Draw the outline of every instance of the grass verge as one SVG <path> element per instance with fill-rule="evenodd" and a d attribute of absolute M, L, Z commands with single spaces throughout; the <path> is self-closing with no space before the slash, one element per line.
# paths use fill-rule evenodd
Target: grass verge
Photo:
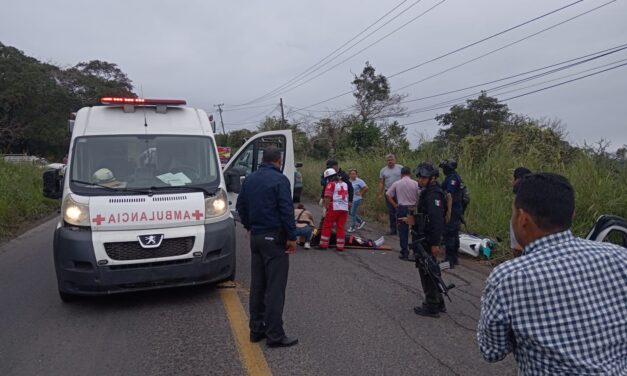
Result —
<path fill-rule="evenodd" d="M 8 239 L 15 236 L 21 228 L 30 223 L 48 215 L 54 212 L 60 205 L 59 201 L 45 198 L 42 194 L 42 186 L 43 182 L 42 177 L 43 171 L 35 166 L 20 164 L 11 164 L 0 160 L 0 241 Z"/>

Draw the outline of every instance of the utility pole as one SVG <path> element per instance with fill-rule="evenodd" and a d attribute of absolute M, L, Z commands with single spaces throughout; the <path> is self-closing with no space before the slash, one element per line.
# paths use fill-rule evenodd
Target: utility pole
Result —
<path fill-rule="evenodd" d="M 222 132 L 223 130 L 223 135 L 227 134 L 225 132 L 225 131 L 222 114 L 223 111 L 221 107 L 222 105 L 223 107 L 224 103 L 221 103 L 213 106 L 218 108 L 218 110 L 221 122 Z"/>
<path fill-rule="evenodd" d="M 281 97 L 280 100 L 281 114 L 282 124 L 283 128 L 285 125 L 285 119 L 284 114 L 283 101 Z"/>

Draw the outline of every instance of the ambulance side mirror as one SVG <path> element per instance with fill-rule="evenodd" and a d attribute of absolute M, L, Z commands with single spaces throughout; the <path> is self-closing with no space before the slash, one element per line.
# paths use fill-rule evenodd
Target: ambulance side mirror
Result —
<path fill-rule="evenodd" d="M 62 177 L 61 177 L 58 169 L 51 169 L 44 172 L 43 177 L 43 196 L 52 199 L 60 199 L 62 196 Z"/>
<path fill-rule="evenodd" d="M 245 175 L 245 169 L 235 166 L 233 166 L 225 172 L 225 178 L 227 191 L 230 192 L 239 193 L 241 190 L 241 177 Z"/>

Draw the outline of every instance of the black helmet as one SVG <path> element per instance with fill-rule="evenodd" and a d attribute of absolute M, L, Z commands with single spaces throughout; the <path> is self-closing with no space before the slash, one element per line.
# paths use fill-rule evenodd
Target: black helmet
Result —
<path fill-rule="evenodd" d="M 431 177 L 433 176 L 438 177 L 439 175 L 439 170 L 433 166 L 433 164 L 426 162 L 421 162 L 417 167 L 415 171 L 416 176 L 419 177 Z"/>
<path fill-rule="evenodd" d="M 333 159 L 328 159 L 330 160 L 327 160 L 326 164 L 327 168 L 334 167 L 332 166 L 338 165 L 338 162 L 337 161 Z"/>
<path fill-rule="evenodd" d="M 440 163 L 439 167 L 443 169 L 447 169 L 454 170 L 457 168 L 457 161 L 456 161 L 453 159 L 445 159 Z"/>

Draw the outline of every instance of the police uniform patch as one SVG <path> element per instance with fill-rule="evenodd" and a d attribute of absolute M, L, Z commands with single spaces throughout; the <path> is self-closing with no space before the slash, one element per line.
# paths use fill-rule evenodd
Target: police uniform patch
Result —
<path fill-rule="evenodd" d="M 435 202 L 435 206 L 439 207 L 441 202 L 441 200 L 436 199 Z"/>
<path fill-rule="evenodd" d="M 455 181 L 457 180 L 452 180 L 451 183 L 451 185 L 455 186 L 457 182 Z"/>

